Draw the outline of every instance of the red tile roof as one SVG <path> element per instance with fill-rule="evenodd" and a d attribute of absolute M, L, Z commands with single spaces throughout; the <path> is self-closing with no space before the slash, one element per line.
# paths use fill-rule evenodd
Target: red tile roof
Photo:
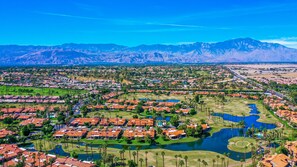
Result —
<path fill-rule="evenodd" d="M 12 131 L 4 129 L 1 129 L 0 132 L 0 138 L 4 138 L 9 135 L 15 135 L 16 133 Z"/>
<path fill-rule="evenodd" d="M 94 129 L 89 132 L 88 131 L 87 138 L 118 138 L 122 130 L 120 129 L 105 128 L 101 129 L 95 128 L 97 129 Z"/>
<path fill-rule="evenodd" d="M 127 122 L 127 126 L 134 126 L 132 125 L 139 126 L 143 126 L 141 127 L 146 126 L 154 126 L 154 120 L 152 119 L 140 119 L 136 118 L 134 119 L 129 119 L 128 124 Z"/>
<path fill-rule="evenodd" d="M 43 118 L 32 118 L 30 119 L 25 120 L 19 123 L 21 124 L 19 125 L 23 126 L 31 124 L 34 124 L 36 128 L 37 127 L 42 127 L 43 123 L 47 120 Z"/>
<path fill-rule="evenodd" d="M 156 134 L 155 131 L 155 129 L 151 127 L 149 130 L 146 130 L 142 128 L 137 128 L 133 129 L 131 128 L 126 129 L 123 134 L 123 137 L 128 137 L 126 138 L 133 139 L 137 137 L 142 138 L 143 138 L 148 135 L 152 138 L 154 138 Z"/>
<path fill-rule="evenodd" d="M 90 125 L 94 126 L 98 124 L 100 120 L 99 118 L 75 118 L 74 120 L 70 122 L 70 125 L 75 126 L 84 126 L 85 123 L 90 123 Z"/>

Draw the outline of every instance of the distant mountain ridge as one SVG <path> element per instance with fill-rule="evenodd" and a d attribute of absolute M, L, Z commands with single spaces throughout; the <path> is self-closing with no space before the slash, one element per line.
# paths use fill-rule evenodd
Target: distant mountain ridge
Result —
<path fill-rule="evenodd" d="M 212 63 L 227 62 L 233 63 L 240 62 L 297 62 L 297 49 L 288 48 L 279 44 L 263 42 L 249 38 L 239 38 L 221 42 L 213 43 L 209 43 L 197 42 L 192 44 L 172 45 L 154 44 L 156 45 L 141 45 L 134 47 L 129 47 L 121 45 L 111 44 L 77 44 L 71 43 L 53 46 L 38 46 L 4 45 L 0 45 L 0 65 L 71 65 L 105 63 L 148 63 L 152 62 L 161 63 L 203 63 L 214 62 Z"/>

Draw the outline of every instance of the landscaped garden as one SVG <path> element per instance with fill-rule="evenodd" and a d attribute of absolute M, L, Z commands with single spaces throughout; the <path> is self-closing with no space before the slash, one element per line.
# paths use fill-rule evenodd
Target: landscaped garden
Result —
<path fill-rule="evenodd" d="M 248 137 L 235 137 L 228 140 L 229 143 L 228 144 L 228 149 L 232 150 L 233 151 L 240 152 L 244 153 L 251 152 L 253 147 L 254 147 L 255 150 L 257 142 L 256 139 Z"/>

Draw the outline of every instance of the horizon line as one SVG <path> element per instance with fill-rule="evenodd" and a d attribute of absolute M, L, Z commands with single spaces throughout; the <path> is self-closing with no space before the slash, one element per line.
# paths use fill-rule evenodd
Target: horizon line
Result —
<path fill-rule="evenodd" d="M 259 41 L 265 43 L 276 43 L 274 42 L 265 42 L 270 40 L 272 41 L 276 41 L 276 39 L 257 39 L 250 37 L 239 37 L 237 38 L 233 38 L 227 39 L 220 41 L 210 41 L 206 42 L 198 41 L 185 41 L 175 42 L 156 43 L 148 44 L 142 43 L 135 45 L 128 45 L 116 43 L 108 42 L 110 43 L 92 43 L 68 42 L 57 44 L 0 44 L 0 46 L 58 46 L 70 44 L 87 45 L 115 45 L 129 47 L 133 47 L 145 45 L 149 46 L 154 45 L 168 45 L 166 46 L 175 45 L 175 46 L 184 45 L 198 43 L 217 43 L 229 41 L 239 39 L 251 39 L 257 41 Z M 278 43 L 276 44 L 281 44 L 279 43 Z M 282 37 L 281 39 L 283 39 Z"/>

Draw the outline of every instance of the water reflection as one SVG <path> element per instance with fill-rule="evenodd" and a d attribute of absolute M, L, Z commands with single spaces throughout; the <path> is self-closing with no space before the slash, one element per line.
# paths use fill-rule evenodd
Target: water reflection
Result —
<path fill-rule="evenodd" d="M 225 120 L 233 122 L 237 122 L 244 121 L 245 128 L 226 128 L 219 131 L 210 136 L 206 137 L 194 142 L 182 143 L 171 144 L 165 145 L 160 145 L 142 146 L 141 149 L 150 149 L 161 148 L 176 151 L 187 151 L 200 150 L 211 151 L 223 154 L 224 153 L 230 153 L 230 158 L 238 161 L 242 159 L 245 155 L 247 159 L 251 157 L 251 153 L 246 153 L 246 155 L 233 151 L 229 150 L 227 147 L 229 139 L 234 137 L 243 136 L 245 131 L 249 128 L 254 127 L 260 129 L 273 129 L 277 125 L 258 122 L 259 116 L 258 117 L 259 112 L 255 104 L 249 104 L 250 110 L 251 108 L 250 115 L 246 116 L 234 116 L 229 114 L 215 113 L 212 115 L 216 116 L 221 117 Z M 99 159 L 100 155 L 96 153 L 92 156 L 89 154 L 78 154 L 78 158 L 82 160 L 86 160 Z M 55 149 L 50 151 L 52 153 L 63 156 L 71 156 L 65 152 L 59 144 Z M 108 147 L 122 149 L 126 146 L 117 144 L 113 145 L 109 145 Z M 97 147 L 102 146 L 97 144 L 87 144 L 93 147 Z M 135 150 L 137 146 L 131 146 L 131 150 Z M 83 142 L 78 144 L 83 145 Z"/>

